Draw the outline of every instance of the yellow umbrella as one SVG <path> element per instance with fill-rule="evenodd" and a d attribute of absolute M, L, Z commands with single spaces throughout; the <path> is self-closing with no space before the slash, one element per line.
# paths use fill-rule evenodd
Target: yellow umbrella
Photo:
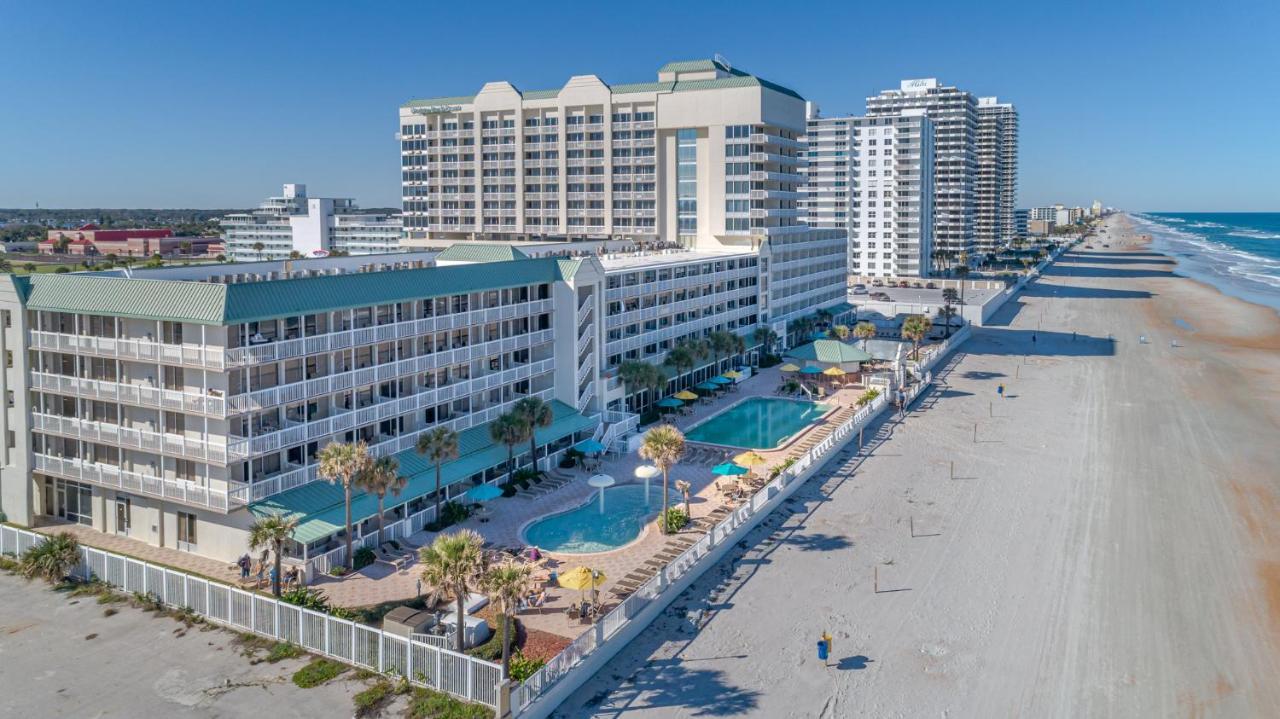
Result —
<path fill-rule="evenodd" d="M 791 363 L 783 364 L 779 369 L 783 372 L 796 372 L 800 371 L 800 367 L 796 365 Z"/>
<path fill-rule="evenodd" d="M 834 377 L 844 376 L 847 373 L 842 369 L 836 366 L 832 366 L 823 371 L 823 375 Z"/>
<path fill-rule="evenodd" d="M 584 566 L 578 566 L 558 576 L 557 582 L 562 588 L 578 590 L 585 593 L 587 589 L 599 587 L 607 580 L 603 572 L 590 569 Z"/>
<path fill-rule="evenodd" d="M 742 377 L 741 373 L 735 370 L 731 370 L 724 372 L 722 376 L 731 379 L 737 379 Z"/>
<path fill-rule="evenodd" d="M 698 395 L 688 390 L 683 390 L 683 391 L 676 393 L 674 397 L 681 400 L 690 401 L 699 399 Z"/>
<path fill-rule="evenodd" d="M 733 461 L 735 464 L 749 468 L 755 466 L 767 463 L 768 460 L 754 451 L 747 451 L 736 456 Z"/>

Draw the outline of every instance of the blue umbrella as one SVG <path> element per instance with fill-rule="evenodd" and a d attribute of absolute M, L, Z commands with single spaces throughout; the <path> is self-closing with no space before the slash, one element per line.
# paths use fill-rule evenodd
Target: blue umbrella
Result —
<path fill-rule="evenodd" d="M 732 384 L 734 380 L 721 376 L 717 376 L 711 378 L 708 382 L 718 385 L 725 385 Z"/>
<path fill-rule="evenodd" d="M 680 400 L 673 397 L 668 397 L 656 402 L 656 406 L 667 408 L 677 408 L 683 406 L 683 402 Z"/>
<path fill-rule="evenodd" d="M 502 490 L 492 484 L 483 484 L 472 487 L 464 494 L 469 500 L 477 502 L 485 502 L 496 498 L 502 495 Z"/>
<path fill-rule="evenodd" d="M 805 366 L 801 371 L 802 374 L 807 374 L 811 375 L 820 374 L 824 371 L 822 368 L 815 366 Z"/>
<path fill-rule="evenodd" d="M 730 462 L 725 462 L 712 468 L 712 473 L 721 476 L 735 476 L 749 473 L 749 469 Z"/>
<path fill-rule="evenodd" d="M 696 389 L 707 391 L 711 391 L 717 389 L 717 385 L 711 382 L 702 382 L 695 386 Z"/>
<path fill-rule="evenodd" d="M 599 442 L 593 439 L 586 439 L 574 445 L 574 449 L 584 454 L 599 453 L 605 451 L 605 447 Z"/>
<path fill-rule="evenodd" d="M 810 334 L 809 340 L 817 340 L 824 339 L 828 336 L 826 332 L 816 331 Z"/>

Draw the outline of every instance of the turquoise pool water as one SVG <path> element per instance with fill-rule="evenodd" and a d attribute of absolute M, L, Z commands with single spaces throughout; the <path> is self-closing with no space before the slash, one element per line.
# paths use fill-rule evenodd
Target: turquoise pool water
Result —
<path fill-rule="evenodd" d="M 824 404 L 765 397 L 754 397 L 745 400 L 723 412 L 697 425 L 687 433 L 687 440 L 754 449 L 772 449 L 788 437 L 796 433 L 823 415 L 830 408 Z"/>
<path fill-rule="evenodd" d="M 605 489 L 604 512 L 601 514 L 598 490 L 591 495 L 591 501 L 575 509 L 536 520 L 526 528 L 524 533 L 526 542 L 545 550 L 566 553 L 590 553 L 610 551 L 634 541 L 647 521 L 657 516 L 661 509 L 662 486 L 660 477 L 651 480 L 649 503 L 645 503 L 645 490 L 643 484 L 617 486 Z M 679 501 L 672 491 L 670 503 L 673 507 Z"/>

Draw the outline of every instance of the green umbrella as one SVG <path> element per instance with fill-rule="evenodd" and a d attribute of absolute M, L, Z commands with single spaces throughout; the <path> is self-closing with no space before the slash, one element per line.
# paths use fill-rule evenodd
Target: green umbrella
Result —
<path fill-rule="evenodd" d="M 684 403 L 680 400 L 673 397 L 668 397 L 656 402 L 656 406 L 667 408 L 677 408 L 683 406 Z"/>

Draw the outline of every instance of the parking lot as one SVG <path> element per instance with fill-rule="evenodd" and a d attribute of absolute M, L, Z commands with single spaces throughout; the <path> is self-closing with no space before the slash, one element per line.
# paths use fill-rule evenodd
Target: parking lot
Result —
<path fill-rule="evenodd" d="M 873 302 L 870 298 L 870 293 L 881 292 L 887 294 L 890 298 L 889 302 L 895 304 L 909 304 L 936 307 L 942 306 L 942 289 L 927 289 L 874 287 L 867 285 L 867 294 L 849 294 L 849 301 L 857 306 Z M 995 288 L 986 288 L 976 289 L 970 286 L 966 286 L 964 293 L 965 304 L 979 305 L 1002 290 Z"/>

